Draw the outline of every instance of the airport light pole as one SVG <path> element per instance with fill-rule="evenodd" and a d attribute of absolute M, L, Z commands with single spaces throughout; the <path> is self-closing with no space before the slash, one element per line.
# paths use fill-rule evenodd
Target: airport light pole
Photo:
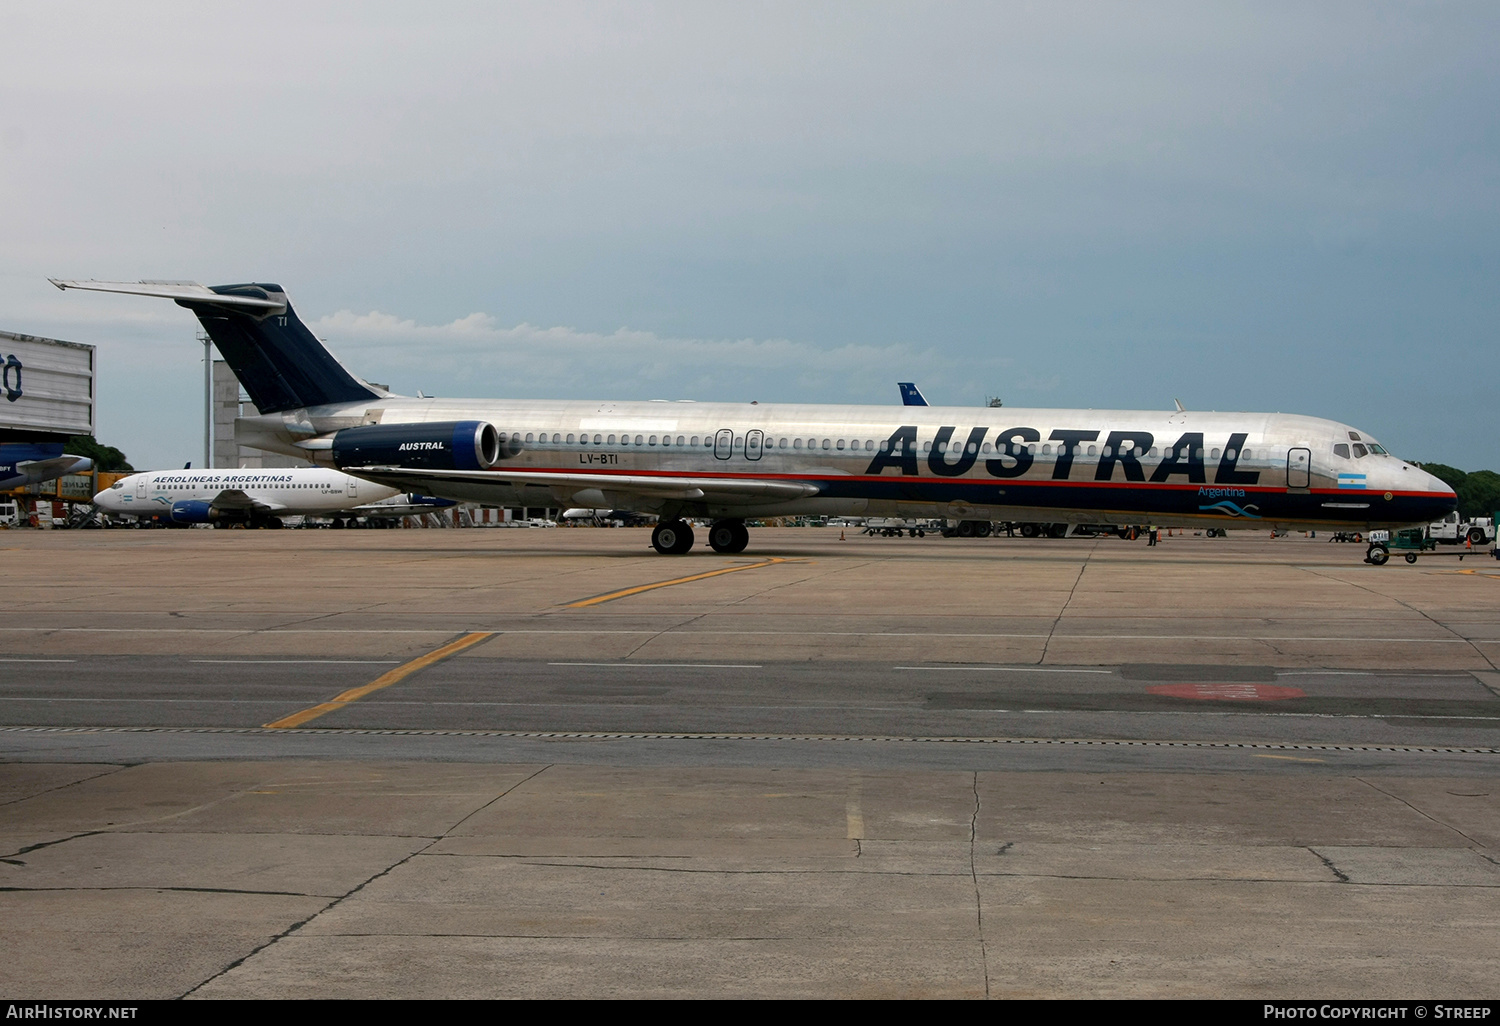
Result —
<path fill-rule="evenodd" d="M 201 465 L 205 470 L 212 467 L 213 388 L 212 375 L 212 341 L 206 333 L 200 333 L 197 337 L 204 347 L 205 384 L 204 435 L 204 458 Z"/>

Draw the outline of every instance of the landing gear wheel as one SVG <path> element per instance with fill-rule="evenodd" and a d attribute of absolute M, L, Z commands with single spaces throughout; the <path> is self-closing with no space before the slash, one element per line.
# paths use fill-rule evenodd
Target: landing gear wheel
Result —
<path fill-rule="evenodd" d="M 1377 566 L 1383 565 L 1389 560 L 1389 552 L 1385 547 L 1378 545 L 1371 545 L 1367 551 L 1366 561 Z"/>
<path fill-rule="evenodd" d="M 709 529 L 709 545 L 717 552 L 724 554 L 733 554 L 741 552 L 747 547 L 749 539 L 748 532 L 743 522 L 738 520 L 723 520 L 715 522 Z"/>
<path fill-rule="evenodd" d="M 694 537 L 691 527 L 683 521 L 674 520 L 659 523 L 654 530 L 652 536 L 652 545 L 661 554 L 679 555 L 687 553 L 693 545 Z"/>
<path fill-rule="evenodd" d="M 1405 556 L 1405 560 L 1410 564 L 1416 563 L 1418 558 L 1416 553 L 1407 553 Z"/>

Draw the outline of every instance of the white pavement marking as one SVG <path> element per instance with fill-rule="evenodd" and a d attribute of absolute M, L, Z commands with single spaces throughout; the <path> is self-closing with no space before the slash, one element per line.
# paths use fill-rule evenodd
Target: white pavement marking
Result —
<path fill-rule="evenodd" d="M 684 663 L 651 663 L 629 662 L 548 662 L 547 666 L 570 667 L 603 667 L 626 668 L 750 668 L 757 669 L 764 667 L 760 664 L 706 664 Z"/>
<path fill-rule="evenodd" d="M 203 664 L 238 664 L 271 665 L 293 664 L 297 665 L 310 664 L 371 665 L 397 665 L 400 660 L 358 660 L 312 659 L 303 660 L 289 659 L 193 659 L 188 662 Z"/>
<path fill-rule="evenodd" d="M 943 671 L 990 671 L 1013 672 L 1068 673 L 1093 674 L 1112 674 L 1114 670 L 1098 669 L 1077 669 L 1023 666 L 957 665 L 932 665 L 928 666 L 893 666 L 892 670 Z"/>

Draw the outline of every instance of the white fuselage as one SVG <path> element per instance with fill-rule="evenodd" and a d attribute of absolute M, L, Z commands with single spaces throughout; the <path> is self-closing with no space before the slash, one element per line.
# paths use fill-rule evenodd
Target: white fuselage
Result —
<path fill-rule="evenodd" d="M 518 449 L 477 482 L 406 482 L 446 497 L 507 505 L 554 505 L 657 510 L 665 504 L 611 488 L 611 482 L 651 475 L 811 483 L 817 493 L 798 498 L 741 498 L 666 506 L 667 513 L 721 517 L 833 514 L 1118 523 L 1368 526 L 1425 522 L 1452 507 L 1452 489 L 1417 467 L 1389 455 L 1363 432 L 1332 420 L 1282 414 L 995 408 L 416 399 L 392 397 L 241 420 L 241 439 L 264 448 L 318 458 L 327 450 L 296 444 L 349 427 L 474 420 L 489 422 Z M 506 483 L 506 472 L 565 472 L 571 479 L 562 484 Z M 380 478 L 401 485 L 399 474 Z"/>
<path fill-rule="evenodd" d="M 138 473 L 122 479 L 95 496 L 94 503 L 107 512 L 145 517 L 169 516 L 175 505 L 186 502 L 213 503 L 226 493 L 243 493 L 261 514 L 278 516 L 327 515 L 387 499 L 400 493 L 398 489 L 366 481 L 338 471 L 321 467 L 273 469 L 172 470 Z"/>

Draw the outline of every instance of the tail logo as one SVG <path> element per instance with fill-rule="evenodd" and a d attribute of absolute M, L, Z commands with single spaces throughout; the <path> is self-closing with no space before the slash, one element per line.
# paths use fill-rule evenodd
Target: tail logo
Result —
<path fill-rule="evenodd" d="M 6 398 L 9 402 L 14 402 L 23 396 L 22 375 L 23 365 L 17 356 L 11 354 L 6 357 L 3 366 L 0 370 L 0 385 L 4 390 Z"/>

